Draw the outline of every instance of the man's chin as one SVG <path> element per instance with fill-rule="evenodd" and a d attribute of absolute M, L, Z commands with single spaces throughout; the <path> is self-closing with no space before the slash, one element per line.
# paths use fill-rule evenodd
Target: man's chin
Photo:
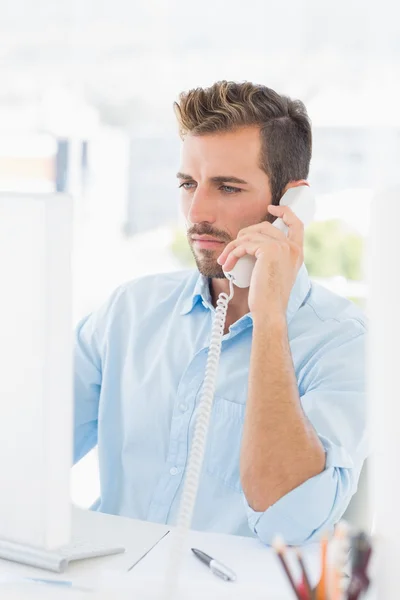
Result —
<path fill-rule="evenodd" d="M 225 278 L 222 268 L 216 261 L 210 261 L 200 260 L 196 259 L 196 264 L 199 271 L 202 275 L 208 278 L 212 278 L 221 279 Z"/>
<path fill-rule="evenodd" d="M 225 278 L 222 268 L 217 261 L 219 254 L 214 251 L 210 250 L 204 250 L 199 253 L 196 252 L 190 243 L 190 247 L 196 263 L 197 268 L 202 275 L 208 278 L 212 278 L 221 279 Z"/>

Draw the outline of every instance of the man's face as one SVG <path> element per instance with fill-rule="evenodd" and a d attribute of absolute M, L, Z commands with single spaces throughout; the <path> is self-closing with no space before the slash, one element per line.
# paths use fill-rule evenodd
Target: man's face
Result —
<path fill-rule="evenodd" d="M 182 209 L 187 225 L 188 240 L 200 272 L 207 277 L 224 277 L 221 266 L 217 263 L 217 259 L 226 245 L 235 238 L 241 229 L 263 221 L 267 216 L 267 207 L 272 202 L 268 176 L 259 166 L 261 147 L 259 127 L 244 127 L 235 131 L 200 135 L 202 136 L 187 135 L 183 143 L 181 165 L 178 177 L 180 184 Z"/>

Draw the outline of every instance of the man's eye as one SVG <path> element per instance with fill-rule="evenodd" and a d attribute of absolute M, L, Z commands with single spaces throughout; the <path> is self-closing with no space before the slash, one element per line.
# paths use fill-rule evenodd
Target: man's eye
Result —
<path fill-rule="evenodd" d="M 220 189 L 226 193 L 229 194 L 238 193 L 242 191 L 241 188 L 239 188 L 227 185 L 223 185 L 218 189 Z"/>
<path fill-rule="evenodd" d="M 179 188 L 184 188 L 182 189 L 188 190 L 193 189 L 193 188 L 196 184 L 193 182 L 184 182 L 179 185 Z"/>

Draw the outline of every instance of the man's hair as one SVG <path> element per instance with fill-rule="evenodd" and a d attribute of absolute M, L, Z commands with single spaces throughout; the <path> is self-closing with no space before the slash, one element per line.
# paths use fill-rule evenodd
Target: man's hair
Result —
<path fill-rule="evenodd" d="M 299 100 L 293 100 L 286 96 L 280 95 L 268 87 L 247 82 L 239 83 L 228 81 L 220 81 L 207 88 L 197 88 L 180 94 L 179 101 L 174 103 L 174 108 L 179 124 L 180 135 L 183 140 L 187 134 L 198 135 L 230 131 L 246 126 L 259 126 L 261 135 L 261 147 L 260 166 L 269 177 L 273 204 L 279 204 L 284 188 L 289 182 L 307 178 L 312 152 L 312 141 L 311 124 L 304 104 Z"/>

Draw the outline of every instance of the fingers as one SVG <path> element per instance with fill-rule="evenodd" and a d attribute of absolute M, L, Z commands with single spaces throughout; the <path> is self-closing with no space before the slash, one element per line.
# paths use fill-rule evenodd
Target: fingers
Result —
<path fill-rule="evenodd" d="M 263 235 L 267 235 L 275 239 L 284 241 L 286 238 L 285 234 L 279 230 L 270 223 L 266 221 L 264 221 L 245 228 L 239 231 L 237 238 L 239 238 L 253 234 L 258 233 Z"/>
<path fill-rule="evenodd" d="M 268 244 L 290 246 L 294 252 L 296 246 L 300 253 L 302 252 L 304 237 L 304 226 L 301 221 L 289 207 L 271 205 L 267 208 L 271 214 L 282 219 L 285 224 L 288 228 L 288 232 L 287 236 L 271 224 L 265 221 L 245 228 L 240 231 L 236 239 L 229 243 L 224 249 L 217 261 L 227 271 L 232 270 L 238 259 L 247 254 L 257 256 L 262 249 Z M 276 246 L 275 251 L 280 250 Z"/>
<path fill-rule="evenodd" d="M 265 242 L 267 237 L 280 241 L 287 241 L 286 235 L 274 227 L 271 223 L 266 222 L 262 222 L 257 224 L 247 227 L 239 231 L 237 238 L 227 245 L 217 260 L 219 264 L 223 265 L 230 251 L 242 242 L 247 240 Z"/>
<path fill-rule="evenodd" d="M 304 225 L 302 222 L 288 206 L 283 206 L 269 205 L 268 210 L 272 215 L 282 219 L 285 224 L 288 228 L 288 233 L 287 238 L 292 242 L 302 247 L 304 238 Z"/>
<path fill-rule="evenodd" d="M 262 246 L 260 243 L 247 241 L 242 243 L 231 250 L 226 259 L 222 264 L 224 271 L 228 272 L 232 270 L 236 264 L 239 259 L 247 254 L 257 256 L 257 253 Z"/>
<path fill-rule="evenodd" d="M 217 261 L 220 265 L 223 265 L 226 271 L 225 264 L 224 264 L 230 254 L 237 248 L 241 246 L 245 247 L 251 244 L 257 244 L 258 247 L 265 243 L 267 240 L 267 236 L 260 234 L 254 234 L 252 235 L 243 235 L 237 238 L 228 244 L 218 258 Z"/>

